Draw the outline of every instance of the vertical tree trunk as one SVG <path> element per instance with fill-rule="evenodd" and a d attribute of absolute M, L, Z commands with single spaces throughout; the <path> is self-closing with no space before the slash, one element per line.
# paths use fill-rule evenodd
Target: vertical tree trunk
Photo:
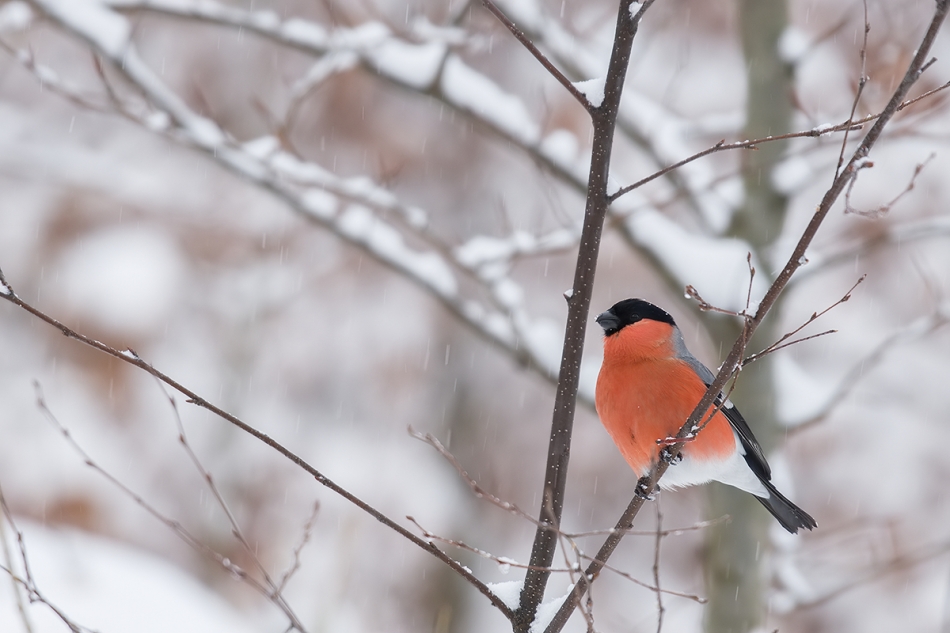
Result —
<path fill-rule="evenodd" d="M 731 515 L 732 522 L 712 527 L 707 534 L 705 563 L 709 603 L 706 610 L 705 630 L 711 633 L 744 633 L 760 625 L 765 615 L 767 588 L 768 533 L 773 519 L 751 495 L 715 483 L 710 486 L 708 496 L 710 516 Z M 786 0 L 739 0 L 740 28 L 747 70 L 748 92 L 744 138 L 754 138 L 787 132 L 791 125 L 792 69 L 778 57 L 777 42 L 787 24 Z M 785 143 L 770 143 L 744 155 L 745 205 L 735 214 L 731 234 L 748 241 L 764 264 L 767 249 L 778 236 L 786 216 L 787 198 L 772 187 L 771 171 L 785 150 Z M 767 452 L 774 448 L 778 438 L 772 365 L 770 357 L 765 357 L 741 375 L 732 396 Z M 713 317 L 709 330 L 717 340 L 734 341 L 740 327 L 736 322 Z M 774 318 L 761 324 L 750 349 L 755 350 L 774 340 L 778 333 Z M 768 275 L 769 270 L 757 270 L 758 275 Z"/>

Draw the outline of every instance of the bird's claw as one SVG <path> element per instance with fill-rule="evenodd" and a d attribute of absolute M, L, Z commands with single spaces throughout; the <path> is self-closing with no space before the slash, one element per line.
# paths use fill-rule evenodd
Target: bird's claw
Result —
<path fill-rule="evenodd" d="M 640 479 L 637 484 L 635 490 L 636 496 L 646 501 L 651 501 L 655 499 L 654 491 L 650 487 L 647 480 Z"/>
<path fill-rule="evenodd" d="M 675 465 L 680 463 L 683 458 L 682 453 L 678 451 L 674 454 L 673 453 L 668 446 L 663 448 L 660 452 L 660 456 L 661 460 L 671 465 Z"/>

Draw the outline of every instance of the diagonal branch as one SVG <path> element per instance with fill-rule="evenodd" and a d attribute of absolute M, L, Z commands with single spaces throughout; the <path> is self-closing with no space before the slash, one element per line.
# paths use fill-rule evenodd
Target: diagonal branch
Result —
<path fill-rule="evenodd" d="M 763 298 L 754 316 L 746 318 L 744 327 L 714 380 L 678 433 L 677 438 L 681 440 L 700 424 L 701 419 L 712 406 L 729 379 L 739 370 L 747 344 L 756 329 L 771 309 L 795 272 L 805 262 L 804 255 L 831 208 L 852 178 L 859 162 L 866 158 L 927 64 L 927 57 L 950 7 L 950 0 L 938 0 L 932 20 L 902 80 L 883 111 L 825 194 L 785 265 Z M 646 500 L 646 495 L 635 495 L 617 523 L 617 532 L 606 539 L 595 561 L 586 570 L 544 633 L 557 633 L 563 628 L 575 607 L 620 541 L 625 530 L 629 529 Z M 660 460 L 647 476 L 640 479 L 637 485 L 639 490 L 652 491 L 669 466 L 668 462 Z M 674 456 L 683 445 L 683 441 L 668 448 Z"/>
<path fill-rule="evenodd" d="M 433 543 L 420 538 L 378 510 L 327 477 L 303 459 L 272 438 L 210 402 L 154 367 L 140 357 L 131 349 L 120 351 L 108 345 L 77 332 L 23 300 L 17 295 L 0 270 L 0 298 L 8 301 L 60 331 L 63 335 L 136 367 L 151 375 L 188 398 L 188 402 L 205 409 L 257 439 L 277 452 L 313 477 L 317 482 L 348 501 L 414 544 L 443 562 L 479 590 L 497 608 L 510 620 L 513 616 L 512 610 L 469 570 L 446 554 Z"/>
<path fill-rule="evenodd" d="M 589 100 L 585 94 L 581 91 L 558 69 L 556 65 L 541 52 L 521 29 L 505 15 L 503 11 L 491 0 L 482 0 L 483 6 L 497 18 L 512 34 L 541 64 L 588 112 L 592 112 L 595 107 Z"/>

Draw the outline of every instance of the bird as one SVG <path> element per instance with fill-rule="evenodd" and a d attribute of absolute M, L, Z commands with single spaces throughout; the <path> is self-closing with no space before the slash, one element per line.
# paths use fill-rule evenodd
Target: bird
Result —
<path fill-rule="evenodd" d="M 632 298 L 618 302 L 595 318 L 604 331 L 604 359 L 596 382 L 595 403 L 598 416 L 624 458 L 639 478 L 647 475 L 660 458 L 671 459 L 661 454 L 664 439 L 675 437 L 714 379 L 714 374 L 687 350 L 682 333 L 669 313 L 642 299 Z M 670 489 L 718 481 L 750 493 L 791 533 L 817 527 L 815 520 L 778 491 L 771 482 L 771 471 L 763 451 L 748 424 L 733 404 L 720 393 L 715 405 L 721 408 L 683 447 L 659 482 L 661 488 Z"/>

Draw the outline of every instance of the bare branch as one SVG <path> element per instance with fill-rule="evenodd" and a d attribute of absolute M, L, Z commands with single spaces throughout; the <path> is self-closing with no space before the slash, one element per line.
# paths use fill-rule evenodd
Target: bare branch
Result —
<path fill-rule="evenodd" d="M 345 499 L 420 548 L 442 561 L 482 593 L 507 617 L 512 618 L 512 612 L 487 586 L 457 561 L 447 555 L 430 542 L 423 540 L 379 511 L 327 477 L 300 457 L 267 435 L 218 407 L 152 366 L 130 349 L 120 351 L 75 331 L 22 300 L 14 291 L 0 269 L 0 297 L 10 302 L 57 329 L 65 336 L 138 368 L 153 376 L 188 398 L 188 402 L 205 409 L 240 429 L 271 448 L 312 476 L 317 482 Z M 115 481 L 116 485 L 122 486 L 121 482 Z"/>
<path fill-rule="evenodd" d="M 230 574 L 248 585 L 275 604 L 287 617 L 290 623 L 288 630 L 295 630 L 306 633 L 306 630 L 293 611 L 280 595 L 274 594 L 271 587 L 272 583 L 255 555 L 253 559 L 265 577 L 264 583 L 256 579 L 245 570 L 211 547 L 203 543 L 186 529 L 179 521 L 169 518 L 112 474 L 97 463 L 85 450 L 51 411 L 46 403 L 39 384 L 34 382 L 37 406 L 48 420 L 82 459 L 86 465 L 95 471 L 160 522 L 167 526 L 183 541 L 194 550 L 214 561 Z M 239 535 L 239 530 L 235 528 L 237 524 L 233 521 L 232 526 L 235 534 L 240 540 L 244 537 Z M 225 505 L 223 499 L 219 499 L 219 504 Z"/>
<path fill-rule="evenodd" d="M 595 105 L 590 102 L 586 95 L 577 88 L 530 40 L 521 29 L 504 14 L 492 0 L 481 0 L 483 6 L 497 18 L 512 34 L 541 64 L 588 112 L 595 109 Z"/>
<path fill-rule="evenodd" d="M 298 617 L 281 592 L 282 583 L 278 584 L 274 582 L 269 573 L 257 555 L 256 550 L 246 538 L 240 525 L 217 486 L 212 475 L 203 465 L 189 443 L 179 412 L 176 401 L 173 396 L 163 390 L 161 382 L 157 381 L 159 387 L 171 407 L 178 431 L 178 439 L 193 465 L 200 475 L 220 508 L 224 513 L 230 526 L 232 535 L 236 538 L 256 568 L 262 579 L 259 588 L 274 604 L 284 612 L 294 629 L 305 631 L 303 626 Z"/>
<path fill-rule="evenodd" d="M 653 575 L 654 584 L 657 588 L 656 596 L 657 602 L 657 633 L 662 633 L 662 629 L 665 610 L 662 599 L 662 593 L 660 590 L 660 553 L 663 536 L 662 527 L 662 514 L 660 501 L 658 498 L 654 505 L 656 521 L 656 533 L 654 546 Z"/>
<path fill-rule="evenodd" d="M 13 568 L 0 567 L 2 571 L 8 575 L 14 583 L 25 590 L 30 603 L 40 603 L 52 611 L 72 633 L 98 633 L 92 629 L 80 625 L 67 616 L 65 612 L 46 598 L 35 581 L 27 552 L 25 540 L 22 532 L 17 526 L 3 492 L 0 487 L 0 510 L 2 517 L 15 533 L 19 552 L 20 562 L 23 568 L 23 576 L 18 575 Z M 22 613 L 24 622 L 29 630 L 30 626 L 25 613 Z M 19 588 L 15 586 L 15 591 L 19 596 Z"/>
<path fill-rule="evenodd" d="M 740 367 L 746 346 L 758 325 L 771 309 L 795 272 L 804 262 L 805 253 L 834 203 L 838 199 L 852 176 L 858 162 L 865 159 L 880 137 L 885 127 L 904 101 L 908 92 L 920 76 L 930 50 L 950 7 L 950 0 L 938 0 L 931 22 L 900 84 L 894 91 L 890 100 L 830 188 L 826 192 L 785 265 L 761 301 L 755 315 L 747 320 L 740 335 L 712 383 L 676 436 L 681 439 L 686 437 L 715 403 L 726 383 Z M 617 523 L 618 533 L 607 538 L 595 562 L 590 565 L 545 632 L 557 633 L 561 630 L 578 602 L 620 541 L 622 532 L 630 527 L 647 497 L 670 465 L 667 461 L 659 460 L 648 475 L 639 480 L 637 486 L 639 493 L 633 497 Z M 678 452 L 678 446 L 670 447 L 671 454 Z"/>
<path fill-rule="evenodd" d="M 293 560 L 291 565 L 282 576 L 277 586 L 277 593 L 281 592 L 286 586 L 293 576 L 301 567 L 300 556 L 304 548 L 310 541 L 319 511 L 320 507 L 319 502 L 315 502 L 310 516 L 304 525 L 300 540 L 293 550 Z"/>
<path fill-rule="evenodd" d="M 836 332 L 836 330 L 831 330 L 785 343 L 790 338 L 815 321 L 836 307 L 850 300 L 854 290 L 866 279 L 867 275 L 863 274 L 855 283 L 841 298 L 820 312 L 815 312 L 803 323 L 795 329 L 785 334 L 777 341 L 773 343 L 763 350 L 747 357 L 741 362 L 741 368 L 768 354 L 791 345 L 832 333 Z"/>
<path fill-rule="evenodd" d="M 860 210 L 853 207 L 851 203 L 851 194 L 860 170 L 870 168 L 874 166 L 873 162 L 867 161 L 860 163 L 854 173 L 845 193 L 845 213 L 849 214 L 853 214 L 872 219 L 878 219 L 885 216 L 896 203 L 907 194 L 914 189 L 916 183 L 916 179 L 924 168 L 936 155 L 932 153 L 928 158 L 921 163 L 917 164 L 909 182 L 905 189 L 890 201 L 872 210 Z"/>
<path fill-rule="evenodd" d="M 864 26 L 862 46 L 860 50 L 861 70 L 858 86 L 852 105 L 848 120 L 849 123 L 853 121 L 857 108 L 859 102 L 862 95 L 868 79 L 866 68 L 867 54 L 868 35 L 870 31 L 870 23 L 868 17 L 868 8 L 866 0 L 862 0 L 864 15 Z M 839 176 L 843 163 L 849 134 L 851 128 L 849 127 L 845 132 L 842 140 L 834 176 L 835 181 Z"/>
<path fill-rule="evenodd" d="M 555 553 L 565 491 L 573 425 L 586 330 L 602 232 L 609 205 L 608 188 L 610 165 L 617 116 L 633 42 L 642 18 L 655 0 L 645 0 L 635 13 L 631 11 L 632 0 L 620 0 L 613 46 L 606 76 L 602 106 L 592 112 L 593 128 L 593 146 L 583 227 L 570 298 L 550 435 L 539 519 L 542 523 L 536 532 L 529 564 L 543 569 L 550 566 Z M 549 573 L 542 570 L 528 569 L 514 625 L 515 633 L 526 633 L 531 627 L 544 594 Z M 575 588 L 584 584 L 582 578 Z"/>

